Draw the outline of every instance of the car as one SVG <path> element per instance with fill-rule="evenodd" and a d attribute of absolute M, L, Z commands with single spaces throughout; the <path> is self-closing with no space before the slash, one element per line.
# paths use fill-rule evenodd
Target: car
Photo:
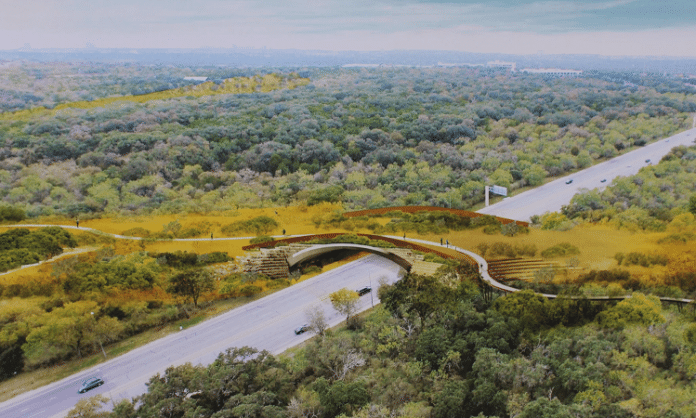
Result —
<path fill-rule="evenodd" d="M 607 180 L 608 179 L 603 179 L 602 178 L 601 183 L 605 183 Z"/>
<path fill-rule="evenodd" d="M 650 159 L 646 159 L 645 161 L 646 163 L 650 163 L 652 161 Z"/>
<path fill-rule="evenodd" d="M 570 179 L 565 182 L 567 184 L 571 184 L 573 181 L 573 179 Z"/>
<path fill-rule="evenodd" d="M 309 330 L 310 328 L 311 327 L 307 324 L 305 324 L 295 329 L 294 331 L 296 335 L 299 335 Z"/>
<path fill-rule="evenodd" d="M 77 392 L 81 394 L 100 386 L 104 384 L 103 380 L 97 377 L 92 377 L 82 382 L 82 384 Z"/>
<path fill-rule="evenodd" d="M 357 290 L 356 291 L 360 297 L 371 292 L 371 287 L 367 286 Z"/>

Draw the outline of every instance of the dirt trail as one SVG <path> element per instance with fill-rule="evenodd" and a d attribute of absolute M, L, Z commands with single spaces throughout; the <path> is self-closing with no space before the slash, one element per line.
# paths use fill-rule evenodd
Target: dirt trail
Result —
<path fill-rule="evenodd" d="M 79 254 L 87 252 L 95 251 L 99 248 L 95 247 L 87 247 L 83 248 L 80 248 L 65 252 L 57 256 L 53 257 L 49 259 L 43 260 L 37 263 L 28 265 L 24 265 L 15 269 L 7 271 L 0 273 L 0 277 L 1 276 L 13 273 L 20 270 L 41 265 L 42 263 L 52 262 L 65 257 Z"/>

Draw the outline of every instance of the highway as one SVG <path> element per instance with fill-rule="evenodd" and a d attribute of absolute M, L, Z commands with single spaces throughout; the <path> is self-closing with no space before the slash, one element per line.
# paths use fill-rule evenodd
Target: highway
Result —
<path fill-rule="evenodd" d="M 376 255 L 371 255 L 305 281 L 129 352 L 104 363 L 54 383 L 16 397 L 0 404 L 0 417 L 33 418 L 64 417 L 79 399 L 101 393 L 114 402 L 146 392 L 146 382 L 157 373 L 161 373 L 169 366 L 187 363 L 208 365 L 219 353 L 230 347 L 250 346 L 277 354 L 311 337 L 311 332 L 296 336 L 293 329 L 307 321 L 305 313 L 311 306 L 322 306 L 331 327 L 345 320 L 331 306 L 328 295 L 341 288 L 357 289 L 372 283 L 373 293 L 361 297 L 361 311 L 379 302 L 376 295 L 377 283 L 380 277 L 385 277 L 388 283 L 394 283 L 404 272 L 397 264 Z M 483 209 L 478 212 L 527 221 L 532 215 L 561 210 L 580 189 L 605 188 L 614 177 L 636 174 L 649 158 L 655 164 L 675 145 L 693 145 L 696 129 L 691 129 L 568 176 L 555 180 L 540 187 L 509 198 Z M 102 386 L 80 396 L 77 391 L 81 381 L 92 376 L 101 377 L 106 383 Z M 488 275 L 485 260 L 476 256 L 482 267 L 483 278 L 493 286 L 506 286 L 493 281 Z M 16 225 L 27 227 L 35 225 Z M 515 290 L 498 288 L 505 291 Z M 572 178 L 572 184 L 566 184 Z"/>
<path fill-rule="evenodd" d="M 101 394 L 117 403 L 120 399 L 131 398 L 147 391 L 145 383 L 155 374 L 164 372 L 168 366 L 188 363 L 206 365 L 212 363 L 219 353 L 230 347 L 250 346 L 277 354 L 311 337 L 311 332 L 295 336 L 294 329 L 306 322 L 306 311 L 313 306 L 321 306 L 331 327 L 346 319 L 332 308 L 328 294 L 345 287 L 354 290 L 372 284 L 373 293 L 361 296 L 359 310 L 363 311 L 378 303 L 377 293 L 378 281 L 383 276 L 388 284 L 396 281 L 405 273 L 398 265 L 377 255 L 370 255 L 297 284 L 136 349 L 104 363 L 54 383 L 16 397 L 0 404 L 0 417 L 33 418 L 64 417 L 79 399 Z M 77 393 L 81 381 L 93 375 L 105 380 L 104 385 L 81 395 Z"/>
<path fill-rule="evenodd" d="M 651 164 L 655 164 L 674 147 L 681 145 L 693 145 L 696 134 L 696 129 L 691 129 L 647 145 L 622 155 L 567 176 L 552 181 L 544 185 L 508 198 L 482 209 L 476 212 L 522 221 L 529 221 L 533 215 L 560 211 L 563 205 L 569 204 L 572 197 L 582 189 L 605 188 L 616 177 L 634 175 L 643 167 Z M 603 184 L 602 179 L 608 180 Z M 565 184 L 572 179 L 572 183 Z"/>

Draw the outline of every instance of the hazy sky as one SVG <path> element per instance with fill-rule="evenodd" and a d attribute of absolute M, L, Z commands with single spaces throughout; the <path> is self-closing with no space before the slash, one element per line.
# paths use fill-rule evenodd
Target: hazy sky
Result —
<path fill-rule="evenodd" d="M 588 53 L 610 55 L 663 55 L 696 57 L 696 2 L 692 0 L 595 0 L 575 1 L 493 0 L 317 0 L 313 1 L 281 0 L 244 1 L 230 0 L 0 0 L 0 49 L 15 49 L 30 43 L 32 48 L 83 48 L 89 43 L 99 47 L 143 48 L 254 47 L 339 50 L 427 49 L 527 54 L 532 53 Z"/>

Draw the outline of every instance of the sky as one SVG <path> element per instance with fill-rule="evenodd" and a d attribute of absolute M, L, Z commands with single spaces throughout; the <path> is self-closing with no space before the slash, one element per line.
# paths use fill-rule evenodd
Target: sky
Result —
<path fill-rule="evenodd" d="M 261 0 L 0 0 L 0 50 L 9 50 L 29 46 L 33 48 L 83 48 L 90 45 L 100 48 L 259 48 L 343 51 L 432 50 L 521 54 L 581 54 L 696 57 L 696 3 L 692 0 L 548 0 L 544 1 L 526 0 Z"/>

